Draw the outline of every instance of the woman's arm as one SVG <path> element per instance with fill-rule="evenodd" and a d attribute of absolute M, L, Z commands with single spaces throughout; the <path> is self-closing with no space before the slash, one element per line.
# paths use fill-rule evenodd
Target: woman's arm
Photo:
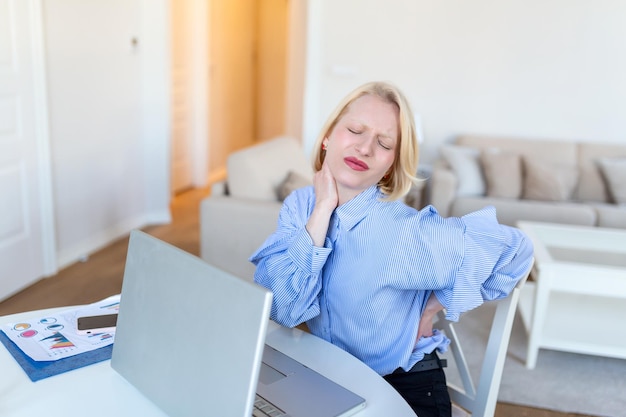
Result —
<path fill-rule="evenodd" d="M 330 219 L 338 201 L 336 185 L 334 179 L 325 165 L 314 176 L 314 193 L 309 189 L 292 193 L 285 201 L 280 213 L 278 228 L 250 259 L 257 267 L 255 273 L 255 281 L 271 290 L 274 295 L 271 313 L 272 319 L 285 326 L 293 327 L 319 314 L 318 295 L 321 289 L 321 271 L 330 251 L 331 244 L 326 239 Z"/>
<path fill-rule="evenodd" d="M 520 230 L 516 228 L 498 224 L 494 207 L 488 207 L 482 210 L 466 215 L 461 218 L 464 225 L 463 240 L 463 261 L 455 277 L 451 288 L 440 289 L 435 291 L 435 295 L 446 309 L 446 319 L 454 321 L 458 320 L 460 314 L 481 305 L 485 301 L 499 299 L 507 296 L 531 266 L 533 258 L 533 247 L 529 238 Z"/>
<path fill-rule="evenodd" d="M 306 225 L 306 228 L 315 246 L 322 247 L 324 245 L 329 226 L 330 218 L 338 203 L 338 194 L 336 184 L 327 164 L 323 164 L 322 169 L 314 174 L 315 205 Z"/>
<path fill-rule="evenodd" d="M 287 327 L 293 327 L 318 315 L 320 311 L 318 297 L 321 290 L 321 270 L 330 250 L 326 248 L 314 248 L 309 236 L 304 227 L 289 237 L 280 236 L 281 229 L 279 225 L 277 232 L 269 237 L 266 242 L 250 259 L 256 266 L 254 278 L 256 282 L 272 291 L 273 299 L 270 316 L 276 322 Z"/>

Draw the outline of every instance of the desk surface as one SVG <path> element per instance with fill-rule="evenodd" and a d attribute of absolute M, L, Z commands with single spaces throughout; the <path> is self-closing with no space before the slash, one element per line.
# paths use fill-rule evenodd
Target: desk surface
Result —
<path fill-rule="evenodd" d="M 127 416 L 168 417 L 110 367 L 110 360 L 55 376 L 33 383 L 5 348 L 0 345 L 0 414 L 15 417 L 31 417 L 37 415 L 67 417 L 88 415 L 92 417 Z M 366 365 L 344 351 L 325 341 L 298 329 L 286 329 L 270 321 L 266 343 L 355 392 L 367 400 L 367 407 L 358 413 L 359 417 L 387 415 L 396 417 L 415 416 L 410 408 L 394 389 Z M 62 311 L 65 307 L 0 317 L 0 324 L 18 321 L 38 315 Z"/>

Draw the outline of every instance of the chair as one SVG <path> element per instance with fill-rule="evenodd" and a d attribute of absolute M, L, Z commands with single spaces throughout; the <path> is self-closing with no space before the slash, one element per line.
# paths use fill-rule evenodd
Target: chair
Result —
<path fill-rule="evenodd" d="M 484 359 L 482 364 L 477 389 L 475 386 L 466 361 L 460 341 L 455 331 L 453 323 L 445 320 L 445 311 L 438 312 L 438 325 L 446 334 L 451 341 L 449 348 L 456 363 L 463 387 L 448 383 L 448 388 L 453 406 L 453 417 L 470 415 L 476 417 L 490 417 L 494 415 L 505 360 L 517 305 L 519 300 L 521 289 L 525 283 L 532 268 L 532 265 L 507 298 L 496 301 L 497 305 L 488 340 Z"/>

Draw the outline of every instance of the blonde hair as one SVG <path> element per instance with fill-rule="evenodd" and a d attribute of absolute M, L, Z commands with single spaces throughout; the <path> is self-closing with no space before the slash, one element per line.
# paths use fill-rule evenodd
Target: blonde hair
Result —
<path fill-rule="evenodd" d="M 331 114 L 322 128 L 313 148 L 313 167 L 315 172 L 319 171 L 323 164 L 326 152 L 322 151 L 322 142 L 332 131 L 337 123 L 346 112 L 349 106 L 357 99 L 365 95 L 375 96 L 389 103 L 396 105 L 399 111 L 399 137 L 397 142 L 395 158 L 389 173 L 379 181 L 378 186 L 385 195 L 385 200 L 397 200 L 403 198 L 409 191 L 412 185 L 419 180 L 416 176 L 419 152 L 413 114 L 408 102 L 400 90 L 391 84 L 383 82 L 370 82 L 356 88 L 342 100 Z"/>

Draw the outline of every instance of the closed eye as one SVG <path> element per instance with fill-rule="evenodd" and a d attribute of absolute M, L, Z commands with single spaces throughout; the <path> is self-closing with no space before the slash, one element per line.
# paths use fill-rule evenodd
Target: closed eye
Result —
<path fill-rule="evenodd" d="M 379 140 L 378 143 L 383 149 L 387 150 L 391 150 L 393 148 L 389 145 L 388 145 L 383 141 Z"/>
<path fill-rule="evenodd" d="M 357 135 L 361 134 L 362 132 L 359 130 L 351 128 L 347 128 L 349 131 L 350 132 Z"/>

